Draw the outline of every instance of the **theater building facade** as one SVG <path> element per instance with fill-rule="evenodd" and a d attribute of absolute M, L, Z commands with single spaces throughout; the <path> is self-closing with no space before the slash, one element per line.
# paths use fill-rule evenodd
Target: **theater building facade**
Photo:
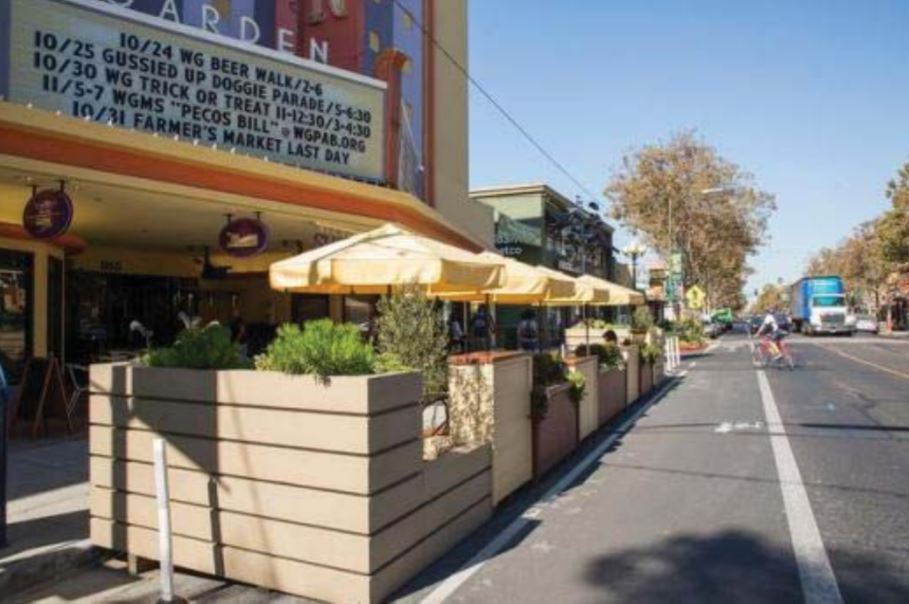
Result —
<path fill-rule="evenodd" d="M 54 355 L 79 363 L 128 355 L 147 343 L 130 327 L 137 321 L 152 333 L 152 343 L 167 343 L 181 327 L 181 316 L 226 322 L 241 316 L 252 339 L 265 340 L 277 324 L 326 316 L 360 322 L 369 320 L 370 300 L 355 297 L 299 296 L 269 291 L 266 271 L 271 262 L 390 221 L 474 251 L 493 246 L 494 230 L 491 210 L 467 198 L 467 82 L 437 46 L 466 63 L 466 3 L 443 0 L 267 0 L 0 0 L 0 289 L 0 364 L 14 382 L 26 358 Z"/>

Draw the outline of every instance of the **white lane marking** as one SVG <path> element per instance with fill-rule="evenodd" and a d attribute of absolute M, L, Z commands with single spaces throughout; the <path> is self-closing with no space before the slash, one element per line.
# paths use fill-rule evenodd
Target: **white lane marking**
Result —
<path fill-rule="evenodd" d="M 784 503 L 791 541 L 799 572 L 802 590 L 806 604 L 839 603 L 843 601 L 802 479 L 765 372 L 759 369 L 757 376 L 760 392 Z"/>
<path fill-rule="evenodd" d="M 763 428 L 763 422 L 757 421 L 753 422 L 723 422 L 717 425 L 717 426 L 714 430 L 715 433 L 725 434 L 737 431 L 755 430 L 759 430 Z"/>
<path fill-rule="evenodd" d="M 499 553 L 524 530 L 529 523 L 540 516 L 544 508 L 551 503 L 592 464 L 600 459 L 612 446 L 617 439 L 625 434 L 629 427 L 635 422 L 657 401 L 663 396 L 672 382 L 667 381 L 654 395 L 647 404 L 642 406 L 631 416 L 627 419 L 606 439 L 545 492 L 535 504 L 514 520 L 493 539 L 456 572 L 442 582 L 421 600 L 421 604 L 442 604 L 460 587 L 482 568 L 484 564 Z M 676 377 L 687 377 L 687 371 L 683 370 Z"/>

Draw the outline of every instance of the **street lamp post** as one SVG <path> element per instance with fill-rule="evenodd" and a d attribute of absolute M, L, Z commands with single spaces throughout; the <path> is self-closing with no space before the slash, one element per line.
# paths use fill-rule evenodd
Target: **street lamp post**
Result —
<path fill-rule="evenodd" d="M 632 262 L 632 273 L 633 281 L 632 285 L 633 289 L 637 289 L 637 260 L 647 252 L 646 247 L 638 242 L 633 242 L 621 250 L 625 255 L 630 257 Z"/>

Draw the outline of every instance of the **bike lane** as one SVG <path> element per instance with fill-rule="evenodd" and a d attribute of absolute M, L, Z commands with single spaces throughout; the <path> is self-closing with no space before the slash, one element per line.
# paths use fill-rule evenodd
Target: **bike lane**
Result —
<path fill-rule="evenodd" d="M 767 371 L 767 376 L 784 425 L 841 594 L 846 602 L 909 602 L 909 435 L 909 380 L 848 358 L 855 357 L 877 363 L 887 361 L 889 356 L 864 345 L 848 344 L 842 346 L 843 356 L 833 349 L 834 343 L 815 344 L 793 340 L 793 350 L 799 365 L 796 371 Z"/>
<path fill-rule="evenodd" d="M 460 576 L 453 572 L 505 528 L 505 523 L 494 524 L 438 564 L 425 576 L 403 591 L 402 601 L 451 602 L 664 602 L 671 600 L 706 602 L 803 602 L 797 565 L 792 549 L 773 453 L 766 432 L 763 408 L 746 338 L 724 342 L 712 355 L 699 359 L 686 377 L 652 406 L 581 479 L 532 514 L 533 518 L 514 540 Z"/>

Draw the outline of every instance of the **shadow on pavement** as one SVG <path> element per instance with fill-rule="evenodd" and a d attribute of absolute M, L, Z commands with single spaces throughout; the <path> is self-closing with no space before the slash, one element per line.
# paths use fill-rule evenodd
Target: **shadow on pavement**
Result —
<path fill-rule="evenodd" d="M 757 534 L 736 530 L 728 530 L 714 535 L 685 535 L 674 537 L 646 547 L 632 548 L 591 560 L 583 574 L 587 582 L 602 589 L 606 599 L 624 602 L 747 602 L 776 603 L 804 601 L 794 558 L 790 550 L 774 547 Z M 840 589 L 846 601 L 885 602 L 907 602 L 909 584 L 899 579 L 898 570 L 889 567 L 877 558 L 858 553 L 830 552 L 848 572 L 837 578 Z"/>
<path fill-rule="evenodd" d="M 89 514 L 86 509 L 72 512 L 12 523 L 8 525 L 7 546 L 0 549 L 0 572 L 8 565 L 6 559 L 28 550 L 41 548 L 50 545 L 63 543 L 85 539 L 89 533 Z"/>

